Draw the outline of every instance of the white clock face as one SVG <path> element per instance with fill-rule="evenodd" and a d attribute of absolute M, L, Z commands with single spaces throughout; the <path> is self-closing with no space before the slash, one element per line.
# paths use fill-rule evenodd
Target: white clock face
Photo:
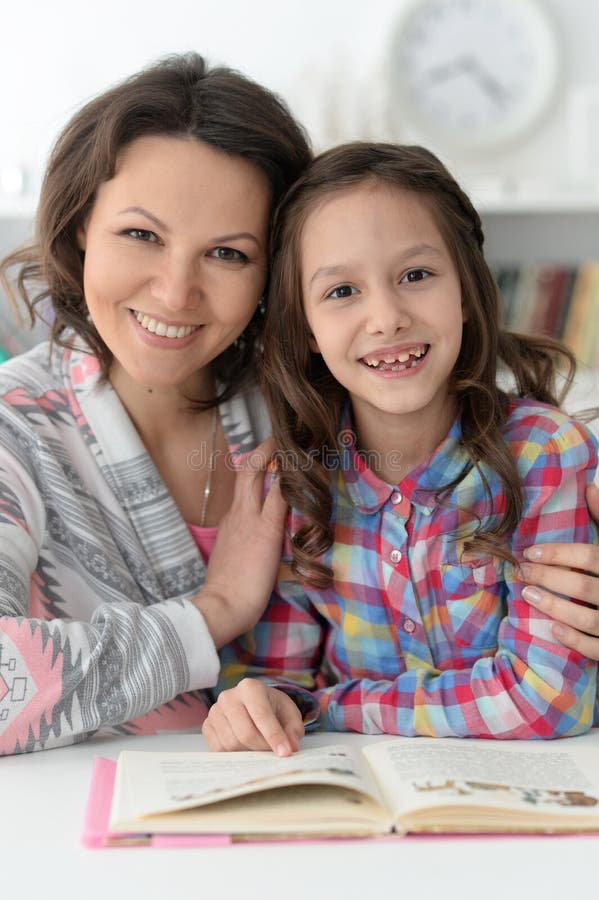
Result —
<path fill-rule="evenodd" d="M 558 57 L 555 33 L 534 0 L 419 0 L 408 9 L 399 24 L 391 45 L 392 120 L 400 133 L 406 120 L 411 121 L 421 130 L 449 145 L 465 149 L 493 148 L 521 134 L 545 111 L 555 93 L 558 79 Z"/>

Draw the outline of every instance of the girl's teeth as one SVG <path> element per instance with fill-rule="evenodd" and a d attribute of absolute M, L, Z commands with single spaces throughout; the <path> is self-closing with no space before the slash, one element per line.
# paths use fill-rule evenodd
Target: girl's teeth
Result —
<path fill-rule="evenodd" d="M 378 368 L 381 364 L 390 365 L 395 365 L 396 370 L 402 370 L 406 368 L 404 364 L 409 362 L 411 358 L 417 360 L 421 358 L 426 353 L 426 347 L 418 347 L 409 352 L 403 352 L 395 355 L 377 359 L 373 358 L 364 357 L 364 361 L 369 367 Z"/>

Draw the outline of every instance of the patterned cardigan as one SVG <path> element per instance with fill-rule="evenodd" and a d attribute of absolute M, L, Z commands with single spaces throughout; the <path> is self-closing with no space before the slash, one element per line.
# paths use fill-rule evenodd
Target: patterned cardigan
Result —
<path fill-rule="evenodd" d="M 69 350 L 44 343 L 0 366 L 0 755 L 77 743 L 103 728 L 135 734 L 200 726 L 207 708 L 201 689 L 215 685 L 219 667 L 218 656 L 202 616 L 190 600 L 204 582 L 205 566 L 193 538 L 112 386 L 101 381 L 98 360 L 82 348 Z M 270 430 L 264 403 L 256 388 L 221 405 L 220 413 L 231 451 L 246 452 L 266 437 Z"/>

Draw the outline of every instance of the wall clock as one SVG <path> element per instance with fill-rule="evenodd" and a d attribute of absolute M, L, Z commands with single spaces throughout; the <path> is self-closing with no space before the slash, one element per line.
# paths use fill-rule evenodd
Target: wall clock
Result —
<path fill-rule="evenodd" d="M 560 55 L 556 31 L 541 5 L 533 0 L 413 0 L 407 6 L 392 35 L 390 51 L 391 128 L 401 135 L 409 124 L 448 148 L 474 152 L 494 150 L 523 136 L 551 106 L 556 96 L 559 81 Z"/>

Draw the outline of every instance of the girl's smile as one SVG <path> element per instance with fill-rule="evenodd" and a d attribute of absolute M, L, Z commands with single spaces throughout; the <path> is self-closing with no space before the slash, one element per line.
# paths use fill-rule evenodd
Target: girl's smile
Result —
<path fill-rule="evenodd" d="M 425 344 L 420 344 L 415 346 L 392 348 L 383 348 L 359 359 L 359 360 L 377 375 L 387 377 L 406 376 L 422 368 L 431 345 Z"/>

